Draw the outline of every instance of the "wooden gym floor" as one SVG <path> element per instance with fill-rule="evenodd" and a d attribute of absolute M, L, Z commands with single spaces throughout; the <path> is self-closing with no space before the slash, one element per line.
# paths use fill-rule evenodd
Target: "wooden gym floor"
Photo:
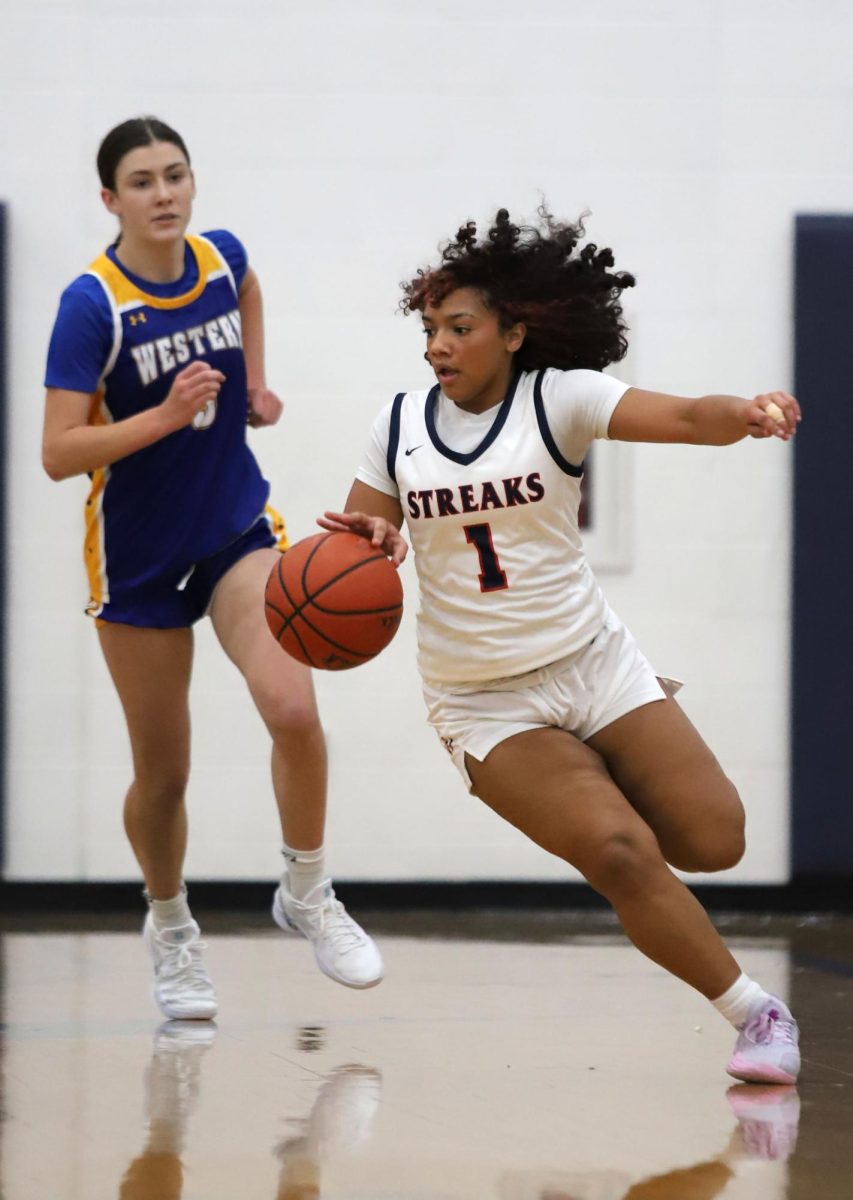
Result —
<path fill-rule="evenodd" d="M 2 934 L 2 992 L 0 1194 L 4 1200 L 710 1200 L 849 1200 L 853 1194 L 853 919 L 848 917 L 720 918 L 719 923 L 747 972 L 790 998 L 803 1030 L 804 1071 L 799 1089 L 735 1086 L 723 1071 L 734 1040 L 730 1029 L 704 1001 L 642 958 L 602 913 L 503 912 L 449 915 L 357 912 L 381 943 L 388 975 L 379 988 L 357 993 L 334 984 L 315 970 L 308 943 L 279 934 L 262 914 L 202 917 L 222 1009 L 217 1023 L 161 1023 L 150 996 L 149 968 L 134 916 L 99 922 L 63 917 L 6 920 Z"/>

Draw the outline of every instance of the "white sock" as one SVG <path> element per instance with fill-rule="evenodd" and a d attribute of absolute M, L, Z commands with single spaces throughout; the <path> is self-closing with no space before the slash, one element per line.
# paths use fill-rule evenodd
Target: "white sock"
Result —
<path fill-rule="evenodd" d="M 322 846 L 312 850 L 296 850 L 283 844 L 282 852 L 287 865 L 281 880 L 295 899 L 304 900 L 311 890 L 326 878 L 324 864 L 324 850 Z"/>
<path fill-rule="evenodd" d="M 182 885 L 180 892 L 173 898 L 165 900 L 153 899 L 145 892 L 155 928 L 159 930 L 175 928 L 186 925 L 193 920 L 189 907 L 186 886 Z"/>
<path fill-rule="evenodd" d="M 758 1000 L 770 999 L 770 995 L 754 981 L 742 972 L 739 977 L 731 987 L 722 995 L 712 1002 L 714 1006 L 736 1029 L 740 1029 L 746 1021 L 750 1011 Z"/>

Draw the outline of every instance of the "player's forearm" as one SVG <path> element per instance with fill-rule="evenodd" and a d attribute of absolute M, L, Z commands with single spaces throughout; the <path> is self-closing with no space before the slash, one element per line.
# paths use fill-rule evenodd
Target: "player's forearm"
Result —
<path fill-rule="evenodd" d="M 728 395 L 706 395 L 696 399 L 690 408 L 691 440 L 696 445 L 727 445 L 735 443 L 746 437 L 749 432 L 747 418 L 750 402 L 742 398 Z"/>
<path fill-rule="evenodd" d="M 78 475 L 87 474 L 111 464 L 158 441 L 178 427 L 168 421 L 168 416 L 159 405 L 118 422 L 101 426 L 76 426 L 44 439 L 42 458 L 44 468 L 51 479 L 58 481 Z"/>
<path fill-rule="evenodd" d="M 247 385 L 250 390 L 266 387 L 264 330 L 263 325 L 263 303 L 261 289 L 256 276 L 252 271 L 248 272 L 239 296 L 239 307 L 241 319 L 243 346 L 247 375 Z"/>

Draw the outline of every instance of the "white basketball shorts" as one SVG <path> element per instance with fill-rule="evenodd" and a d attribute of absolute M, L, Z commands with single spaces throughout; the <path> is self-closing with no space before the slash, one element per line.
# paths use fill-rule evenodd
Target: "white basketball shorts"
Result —
<path fill-rule="evenodd" d="M 583 742 L 620 717 L 648 703 L 665 699 L 682 685 L 677 680 L 663 679 L 664 687 L 627 628 L 609 609 L 602 629 L 590 645 L 575 654 L 521 676 L 447 688 L 424 682 L 423 689 L 429 720 L 470 790 L 472 784 L 464 763 L 466 754 L 482 762 L 494 747 L 514 734 L 545 727 L 562 728 Z"/>

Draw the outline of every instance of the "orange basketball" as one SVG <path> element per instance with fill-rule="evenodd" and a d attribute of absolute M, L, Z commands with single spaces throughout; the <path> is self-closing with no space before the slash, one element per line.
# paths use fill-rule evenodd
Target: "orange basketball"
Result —
<path fill-rule="evenodd" d="M 369 661 L 392 640 L 402 617 L 402 587 L 398 573 L 381 550 L 374 548 L 367 539 L 348 532 L 324 532 L 303 539 L 287 550 L 273 567 L 265 587 L 265 614 L 270 630 L 283 649 L 303 664 L 327 670 L 344 670 Z"/>

